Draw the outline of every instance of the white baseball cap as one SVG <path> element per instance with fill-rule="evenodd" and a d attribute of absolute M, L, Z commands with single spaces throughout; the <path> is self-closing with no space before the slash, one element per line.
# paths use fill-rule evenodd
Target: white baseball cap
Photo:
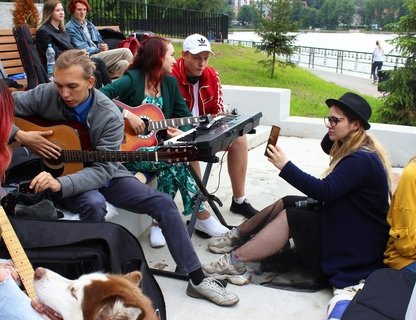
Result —
<path fill-rule="evenodd" d="M 187 51 L 193 54 L 197 54 L 205 51 L 215 54 L 211 51 L 211 47 L 210 43 L 206 37 L 199 34 L 194 34 L 189 36 L 185 39 L 185 40 L 183 44 L 183 51 L 187 52 Z"/>

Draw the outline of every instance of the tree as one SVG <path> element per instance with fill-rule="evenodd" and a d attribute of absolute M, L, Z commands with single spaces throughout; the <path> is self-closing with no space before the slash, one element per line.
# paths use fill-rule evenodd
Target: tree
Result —
<path fill-rule="evenodd" d="M 336 0 L 325 0 L 321 8 L 319 13 L 321 22 L 321 25 L 328 29 L 337 29 L 341 25 L 347 25 L 347 26 L 351 25 L 352 20 L 354 13 L 354 4 L 352 0 L 346 0 L 342 1 Z"/>
<path fill-rule="evenodd" d="M 297 32 L 299 29 L 299 23 L 290 21 L 291 13 L 292 15 L 290 2 L 286 0 L 271 0 L 269 1 L 265 1 L 266 11 L 269 15 L 261 21 L 260 26 L 256 31 L 258 35 L 262 38 L 262 42 L 256 46 L 256 50 L 265 52 L 269 59 L 260 61 L 260 63 L 267 67 L 271 72 L 271 78 L 274 78 L 275 67 L 276 65 L 283 67 L 294 64 L 290 62 L 278 59 L 278 56 L 289 56 L 293 54 L 294 50 L 293 43 L 297 36 L 289 32 Z"/>
<path fill-rule="evenodd" d="M 242 5 L 240 9 L 237 16 L 237 20 L 241 22 L 242 25 L 246 25 L 251 24 L 252 18 L 252 11 L 249 5 Z"/>
<path fill-rule="evenodd" d="M 380 109 L 380 113 L 384 122 L 398 124 L 416 126 L 416 40 L 415 36 L 416 24 L 416 2 L 413 0 L 406 0 L 405 4 L 408 10 L 408 14 L 400 18 L 400 19 L 393 29 L 398 35 L 392 42 L 400 53 L 406 60 L 404 67 L 388 72 L 389 79 L 379 85 L 382 90 L 388 93 Z"/>
<path fill-rule="evenodd" d="M 35 5 L 33 0 L 16 0 L 15 3 L 13 11 L 12 9 L 13 20 L 13 24 L 16 26 L 26 24 L 30 27 L 35 28 L 38 26 L 39 20 L 39 13 Z"/>
<path fill-rule="evenodd" d="M 261 18 L 259 10 L 253 5 L 249 5 L 242 5 L 238 13 L 237 20 L 241 22 L 242 25 L 252 25 L 257 26 L 259 21 Z"/>

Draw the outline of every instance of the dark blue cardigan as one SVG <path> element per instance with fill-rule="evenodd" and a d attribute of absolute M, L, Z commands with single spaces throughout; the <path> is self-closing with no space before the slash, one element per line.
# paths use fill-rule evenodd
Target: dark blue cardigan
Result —
<path fill-rule="evenodd" d="M 321 263 L 323 272 L 328 275 L 331 285 L 337 288 L 341 288 L 358 284 L 360 280 L 365 278 L 374 271 L 383 267 L 383 254 L 387 243 L 389 228 L 386 219 L 388 208 L 388 183 L 387 176 L 379 156 L 375 153 L 359 150 L 341 160 L 330 174 L 321 180 L 302 171 L 291 162 L 287 163 L 281 171 L 280 176 L 293 186 L 307 195 L 324 203 L 321 219 Z"/>

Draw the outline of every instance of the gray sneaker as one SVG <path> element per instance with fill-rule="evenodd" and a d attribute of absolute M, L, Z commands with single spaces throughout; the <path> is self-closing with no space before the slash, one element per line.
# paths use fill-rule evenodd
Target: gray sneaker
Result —
<path fill-rule="evenodd" d="M 210 263 L 211 264 L 203 265 L 202 267 L 205 274 L 219 280 L 226 280 L 230 283 L 237 285 L 244 285 L 249 283 L 251 279 L 251 274 L 247 270 L 243 262 L 237 266 L 230 264 L 230 255 L 227 253 L 218 258 L 217 260 Z"/>
<path fill-rule="evenodd" d="M 243 244 L 243 240 L 239 235 L 238 230 L 237 228 L 233 228 L 223 235 L 215 238 L 209 241 L 208 244 L 208 248 L 211 252 L 216 253 L 228 253 L 242 244 Z"/>
<path fill-rule="evenodd" d="M 189 280 L 187 289 L 186 291 L 187 295 L 195 298 L 206 299 L 218 305 L 223 306 L 230 306 L 234 305 L 240 301 L 237 295 L 233 293 L 228 291 L 224 288 L 220 282 L 211 277 L 207 277 L 198 285 L 193 284 L 192 280 Z"/>

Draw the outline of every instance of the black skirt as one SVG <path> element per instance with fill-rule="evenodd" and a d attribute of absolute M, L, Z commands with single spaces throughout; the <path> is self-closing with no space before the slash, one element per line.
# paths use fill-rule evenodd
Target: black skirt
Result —
<path fill-rule="evenodd" d="M 287 196 L 282 199 L 286 210 L 289 228 L 290 232 L 290 236 L 293 240 L 297 251 L 303 263 L 315 274 L 321 274 L 321 241 L 320 230 L 321 206 L 318 204 L 306 204 L 307 197 L 299 196 Z M 302 205 L 297 207 L 296 203 Z"/>

